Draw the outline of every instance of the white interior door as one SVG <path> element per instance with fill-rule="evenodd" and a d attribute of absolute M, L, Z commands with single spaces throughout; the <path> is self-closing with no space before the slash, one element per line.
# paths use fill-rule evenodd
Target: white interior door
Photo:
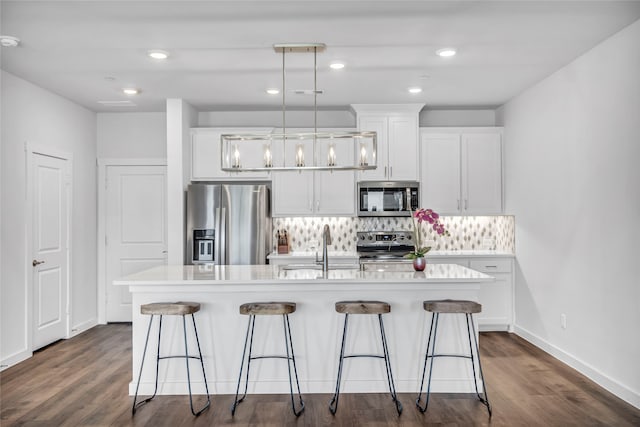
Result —
<path fill-rule="evenodd" d="M 132 317 L 131 297 L 127 287 L 115 286 L 112 283 L 114 279 L 159 265 L 167 263 L 167 237 L 166 166 L 108 166 L 106 172 L 107 181 L 106 186 L 106 275 L 107 301 L 106 318 L 107 322 L 131 321 Z"/>
<path fill-rule="evenodd" d="M 67 336 L 68 322 L 68 260 L 69 236 L 68 232 L 69 222 L 68 190 L 70 183 L 70 169 L 68 160 L 45 155 L 34 152 L 31 165 L 33 187 L 32 188 L 32 259 L 31 264 L 33 269 L 32 282 L 33 322 L 32 349 L 37 349 Z"/>

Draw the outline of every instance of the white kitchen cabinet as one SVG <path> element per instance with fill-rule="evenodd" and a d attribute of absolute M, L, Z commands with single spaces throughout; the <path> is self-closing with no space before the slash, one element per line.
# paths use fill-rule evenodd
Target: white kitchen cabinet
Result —
<path fill-rule="evenodd" d="M 273 171 L 272 176 L 272 215 L 276 217 L 322 215 L 354 216 L 356 199 L 355 190 L 355 175 L 353 171 Z M 338 163 L 342 161 L 349 163 L 353 161 L 354 151 L 349 144 L 341 145 L 337 143 L 334 147 Z M 329 141 L 324 139 L 318 141 L 317 156 L 324 158 L 328 155 Z M 299 142 L 288 141 L 284 148 L 288 154 L 287 159 L 295 159 L 295 148 L 294 144 Z M 314 154 L 312 148 L 312 144 L 302 144 L 305 159 L 312 159 Z M 318 132 L 330 132 L 335 131 L 346 132 L 352 129 L 318 129 Z M 313 132 L 313 129 L 288 129 L 287 132 Z M 274 159 L 282 154 L 279 148 L 274 148 Z"/>
<path fill-rule="evenodd" d="M 221 170 L 221 135 L 226 134 L 243 134 L 247 133 L 260 134 L 269 134 L 273 130 L 270 128 L 191 128 L 191 181 L 234 180 L 259 180 L 269 179 L 270 175 L 269 172 L 227 172 Z M 263 153 L 255 150 L 244 149 L 239 144 L 240 155 L 240 159 L 248 164 L 253 164 L 252 160 L 259 162 L 262 160 Z"/>
<path fill-rule="evenodd" d="M 421 190 L 421 204 L 435 210 L 441 214 L 481 215 L 502 213 L 502 128 L 421 128 L 420 158 L 421 170 L 420 176 Z"/>
<path fill-rule="evenodd" d="M 402 181 L 417 181 L 419 177 L 419 159 L 418 155 L 419 135 L 419 112 L 425 104 L 381 105 L 356 104 L 351 107 L 356 111 L 358 131 L 375 131 L 377 135 L 377 168 L 373 170 L 362 171 L 358 172 L 358 181 L 381 181 L 385 180 Z"/>
<path fill-rule="evenodd" d="M 482 305 L 482 312 L 475 315 L 480 331 L 498 331 L 511 330 L 514 322 L 514 305 L 513 298 L 514 278 L 513 257 L 465 257 L 461 256 L 443 257 L 434 257 L 427 255 L 427 262 L 434 264 L 452 263 L 464 266 L 484 273 L 494 277 L 494 282 L 480 284 L 479 301 Z"/>

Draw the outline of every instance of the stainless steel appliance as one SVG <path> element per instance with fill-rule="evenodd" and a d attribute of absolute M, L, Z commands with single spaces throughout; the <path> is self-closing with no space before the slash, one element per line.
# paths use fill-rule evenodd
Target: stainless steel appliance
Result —
<path fill-rule="evenodd" d="M 264 184 L 189 184 L 187 192 L 187 223 L 186 264 L 208 263 L 213 264 L 265 264 L 268 252 L 271 248 L 271 236 L 272 224 L 270 214 L 270 188 Z"/>
<path fill-rule="evenodd" d="M 357 191 L 358 197 L 358 216 L 362 217 L 381 216 L 410 216 L 412 210 L 418 209 L 419 203 L 419 186 L 418 182 L 408 181 L 365 181 L 358 183 Z"/>
<path fill-rule="evenodd" d="M 357 232 L 357 249 L 361 268 L 365 269 L 369 266 L 375 267 L 383 265 L 396 264 L 405 264 L 410 265 L 412 261 L 403 256 L 414 249 L 414 241 L 413 234 L 408 231 L 369 231 L 367 232 Z"/>

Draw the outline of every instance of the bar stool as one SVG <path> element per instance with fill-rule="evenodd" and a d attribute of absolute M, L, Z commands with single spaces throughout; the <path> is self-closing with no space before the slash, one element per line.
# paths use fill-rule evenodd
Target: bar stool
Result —
<path fill-rule="evenodd" d="M 490 418 L 492 413 L 488 397 L 481 364 L 478 344 L 472 314 L 481 312 L 481 304 L 473 301 L 459 300 L 443 300 L 423 301 L 423 309 L 432 313 L 432 319 L 427 346 L 419 395 L 416 401 L 416 405 L 422 413 L 426 412 L 429 402 L 431 378 L 433 369 L 433 360 L 437 357 L 456 357 L 470 359 L 472 367 L 474 379 L 474 384 L 477 397 L 487 408 Z M 470 355 L 458 354 L 435 354 L 435 348 L 439 317 L 441 313 L 448 314 L 465 314 Z M 426 394 L 425 405 L 421 406 L 420 404 L 426 371 L 427 359 L 431 358 Z M 484 397 L 479 393 L 476 375 L 474 356 L 474 346 L 478 362 L 480 377 L 481 378 Z M 431 354 L 429 354 L 429 349 L 431 345 Z M 472 335 L 475 346 L 472 343 Z"/>
<path fill-rule="evenodd" d="M 402 406 L 398 399 L 393 378 L 385 332 L 382 318 L 382 314 L 388 313 L 392 310 L 390 306 L 387 302 L 373 301 L 343 301 L 335 303 L 335 308 L 336 312 L 345 314 L 344 325 L 335 392 L 329 404 L 329 409 L 331 413 L 335 415 L 338 406 L 340 386 L 344 359 L 348 358 L 363 357 L 377 358 L 384 359 L 388 383 L 391 396 L 396 406 L 396 408 L 399 416 L 402 412 Z M 355 315 L 366 314 L 378 316 L 383 351 L 383 355 L 361 354 L 344 355 L 347 332 L 348 319 L 351 314 Z"/>
<path fill-rule="evenodd" d="M 288 315 L 296 311 L 296 304 L 291 302 L 255 302 L 242 304 L 239 309 L 241 315 L 249 315 L 249 317 L 236 393 L 234 402 L 231 408 L 232 417 L 235 413 L 236 408 L 245 398 L 247 393 L 250 365 L 252 360 L 273 358 L 286 359 L 288 371 L 292 411 L 297 418 L 304 410 L 304 402 L 301 395 L 295 359 Z M 252 356 L 252 348 L 255 325 L 255 318 L 260 315 L 283 315 L 283 320 L 284 336 L 286 356 L 279 355 L 257 356 Z M 247 366 L 245 380 L 245 385 L 243 394 L 239 399 L 238 397 L 247 348 L 248 343 L 248 349 Z M 291 371 L 291 364 L 293 364 L 295 379 L 299 401 L 299 409 L 296 409 Z"/>
<path fill-rule="evenodd" d="M 158 387 L 158 379 L 159 361 L 162 359 L 179 358 L 185 358 L 186 362 L 189 396 L 191 412 L 194 416 L 198 416 L 210 406 L 210 397 L 208 389 L 204 365 L 197 332 L 194 314 L 200 310 L 200 304 L 193 302 L 177 302 L 175 303 L 153 303 L 141 305 L 140 312 L 144 315 L 151 315 L 150 319 L 143 352 L 139 375 L 132 407 L 132 415 L 135 414 L 138 407 L 152 400 L 156 395 Z M 152 323 L 155 315 L 159 315 L 158 338 L 156 361 L 155 386 L 154 392 L 152 396 L 146 399 L 136 403 L 150 334 Z M 185 353 L 184 355 L 167 356 L 160 356 L 160 341 L 162 330 L 162 320 L 164 315 L 177 315 L 182 316 L 183 326 Z M 205 406 L 197 412 L 194 410 L 189 365 L 189 359 L 196 359 L 200 360 L 207 397 L 207 402 Z M 198 351 L 198 356 L 189 355 L 187 343 L 186 321 L 185 316 L 191 315 Z"/>

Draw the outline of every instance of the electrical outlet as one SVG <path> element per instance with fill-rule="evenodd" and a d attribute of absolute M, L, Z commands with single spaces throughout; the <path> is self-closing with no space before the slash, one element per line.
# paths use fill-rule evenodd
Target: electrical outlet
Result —
<path fill-rule="evenodd" d="M 560 317 L 560 321 L 562 329 L 566 329 L 567 327 L 567 321 L 566 314 L 562 313 Z"/>

